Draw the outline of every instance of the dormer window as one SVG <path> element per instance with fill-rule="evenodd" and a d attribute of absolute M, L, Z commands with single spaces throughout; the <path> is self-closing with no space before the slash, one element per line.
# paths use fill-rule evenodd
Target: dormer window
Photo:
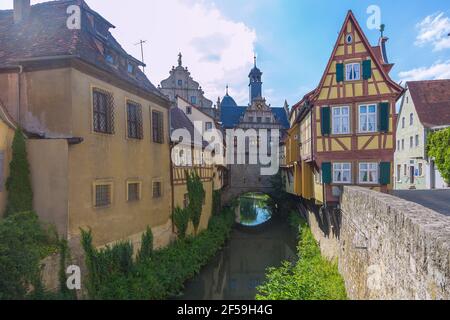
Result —
<path fill-rule="evenodd" d="M 97 35 L 105 39 L 108 39 L 109 35 L 109 26 L 105 23 L 99 20 L 100 19 L 95 19 L 94 28 Z"/>
<path fill-rule="evenodd" d="M 128 73 L 133 74 L 134 74 L 135 70 L 135 66 L 131 63 L 128 63 L 127 65 L 127 69 Z"/>
<path fill-rule="evenodd" d="M 105 59 L 108 63 L 113 64 L 114 64 L 114 58 L 112 54 L 107 53 L 105 56 Z"/>
<path fill-rule="evenodd" d="M 183 81 L 182 80 L 178 80 L 177 82 L 178 86 L 182 87 L 181 86 L 183 85 Z"/>
<path fill-rule="evenodd" d="M 105 61 L 110 64 L 115 65 L 116 63 L 116 55 L 112 52 L 114 51 L 109 50 L 105 50 Z"/>

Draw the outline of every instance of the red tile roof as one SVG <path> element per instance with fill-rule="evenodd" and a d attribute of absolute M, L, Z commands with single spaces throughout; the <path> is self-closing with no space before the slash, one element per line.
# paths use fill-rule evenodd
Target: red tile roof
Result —
<path fill-rule="evenodd" d="M 0 10 L 0 68 L 18 64 L 29 59 L 58 56 L 75 56 L 84 61 L 108 72 L 144 90 L 165 98 L 163 94 L 152 84 L 141 70 L 137 66 L 135 75 L 128 74 L 127 63 L 120 64 L 114 66 L 105 61 L 104 48 L 112 50 L 124 61 L 130 61 L 136 64 L 141 64 L 138 60 L 127 54 L 108 30 L 106 38 L 100 37 L 93 29 L 87 16 L 91 15 L 108 27 L 113 27 L 110 23 L 93 10 L 82 0 L 57 0 L 33 5 L 29 16 L 22 22 L 15 24 L 13 20 L 13 10 Z M 70 30 L 67 26 L 67 20 L 69 16 L 66 12 L 69 5 L 77 5 L 81 8 L 82 16 L 82 30 Z"/>
<path fill-rule="evenodd" d="M 433 127 L 446 125 L 450 125 L 450 79 L 445 80 L 417 81 L 406 82 L 409 90 L 419 117 L 422 124 L 426 127 Z"/>

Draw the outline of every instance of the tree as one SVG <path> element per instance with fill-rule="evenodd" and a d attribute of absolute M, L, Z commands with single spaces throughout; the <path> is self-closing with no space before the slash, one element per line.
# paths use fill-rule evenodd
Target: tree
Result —
<path fill-rule="evenodd" d="M 439 171 L 446 182 L 450 184 L 450 128 L 445 129 L 431 134 L 429 138 L 427 147 L 428 151 L 428 156 L 434 159 L 436 165 Z"/>
<path fill-rule="evenodd" d="M 25 138 L 22 130 L 18 128 L 15 133 L 12 146 L 12 160 L 10 164 L 10 169 L 9 176 L 6 183 L 6 188 L 8 192 L 5 216 L 8 216 L 15 213 L 30 212 L 33 210 L 33 196 L 30 175 L 29 165 L 27 155 Z"/>
<path fill-rule="evenodd" d="M 197 172 L 191 172 L 193 173 L 186 172 L 187 178 L 187 185 L 189 201 L 188 208 L 189 214 L 195 230 L 196 234 L 200 223 L 204 199 L 205 201 L 205 191 L 203 187 L 202 181 Z"/>

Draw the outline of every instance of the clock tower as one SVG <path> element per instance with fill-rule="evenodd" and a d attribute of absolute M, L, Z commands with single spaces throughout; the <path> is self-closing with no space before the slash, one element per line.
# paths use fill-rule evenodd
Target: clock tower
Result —
<path fill-rule="evenodd" d="M 252 104 L 255 99 L 262 98 L 262 72 L 257 68 L 256 61 L 256 55 L 254 58 L 254 68 L 250 71 L 249 78 L 249 103 Z"/>

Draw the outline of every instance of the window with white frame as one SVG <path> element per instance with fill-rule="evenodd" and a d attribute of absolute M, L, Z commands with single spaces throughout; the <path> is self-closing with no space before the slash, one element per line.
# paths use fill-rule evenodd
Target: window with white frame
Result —
<path fill-rule="evenodd" d="M 351 163 L 334 163 L 333 166 L 333 183 L 351 183 Z"/>
<path fill-rule="evenodd" d="M 378 163 L 360 163 L 359 166 L 359 183 L 364 184 L 377 184 L 378 182 Z"/>
<path fill-rule="evenodd" d="M 410 115 L 410 125 L 411 127 L 414 123 L 414 115 L 412 112 Z"/>
<path fill-rule="evenodd" d="M 346 134 L 350 133 L 350 108 L 347 106 L 343 106 L 341 107 L 333 107 L 332 110 L 333 115 L 332 120 L 332 133 L 335 134 Z"/>
<path fill-rule="evenodd" d="M 346 80 L 349 81 L 353 81 L 360 80 L 361 76 L 361 67 L 360 63 L 351 63 L 346 65 Z"/>
<path fill-rule="evenodd" d="M 369 105 L 363 105 L 359 106 L 359 131 L 362 133 L 376 132 L 377 130 L 377 105 L 373 104 Z"/>
<path fill-rule="evenodd" d="M 206 122 L 205 125 L 205 131 L 209 132 L 210 131 L 213 129 L 213 126 L 212 122 Z"/>

